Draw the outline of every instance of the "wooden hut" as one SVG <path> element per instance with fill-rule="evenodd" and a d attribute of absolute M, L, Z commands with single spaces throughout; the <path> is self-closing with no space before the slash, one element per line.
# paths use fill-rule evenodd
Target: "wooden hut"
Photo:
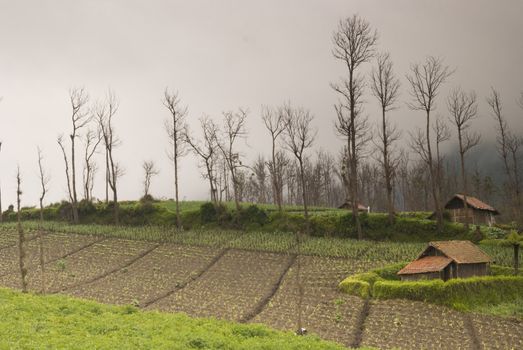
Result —
<path fill-rule="evenodd" d="M 352 210 L 352 202 L 350 201 L 345 201 L 345 202 L 337 208 L 341 209 L 345 209 Z M 370 207 L 365 206 L 360 203 L 358 203 L 358 212 L 370 212 Z"/>
<path fill-rule="evenodd" d="M 485 224 L 491 226 L 496 222 L 494 216 L 499 215 L 499 213 L 496 209 L 489 205 L 474 197 L 467 195 L 468 217 L 468 223 L 475 225 Z M 456 194 L 449 200 L 445 206 L 445 209 L 449 211 L 451 220 L 457 222 L 465 223 L 467 220 L 464 197 L 462 194 Z"/>
<path fill-rule="evenodd" d="M 486 276 L 489 272 L 489 265 L 492 259 L 478 247 L 470 241 L 438 241 L 434 242 L 430 242 L 423 252 L 417 258 L 402 269 L 397 273 L 402 280 L 441 279 L 445 281 L 452 278 L 463 278 L 475 276 Z"/>

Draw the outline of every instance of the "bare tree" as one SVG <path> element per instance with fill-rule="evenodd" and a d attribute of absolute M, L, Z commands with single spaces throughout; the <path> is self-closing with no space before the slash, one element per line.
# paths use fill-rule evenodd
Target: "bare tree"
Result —
<path fill-rule="evenodd" d="M 449 67 L 445 65 L 441 59 L 435 57 L 429 56 L 423 64 L 416 63 L 411 66 L 411 74 L 406 76 L 410 84 L 411 88 L 412 102 L 407 104 L 411 109 L 424 111 L 426 118 L 426 137 L 425 135 L 427 157 L 434 204 L 438 226 L 438 230 L 441 232 L 443 228 L 443 216 L 440 197 L 437 190 L 437 176 L 433 158 L 430 133 L 431 125 L 430 119 L 431 113 L 435 108 L 435 101 L 438 95 L 440 87 L 449 77 L 452 73 Z"/>
<path fill-rule="evenodd" d="M 498 133 L 496 137 L 496 141 L 498 148 L 498 152 L 503 162 L 503 169 L 505 170 L 506 182 L 504 187 L 508 197 L 511 199 L 512 205 L 512 213 L 515 219 L 518 216 L 517 199 L 512 188 L 515 184 L 515 180 L 512 173 L 510 163 L 510 150 L 509 146 L 511 135 L 504 115 L 503 114 L 503 107 L 499 93 L 496 89 L 492 88 L 491 95 L 486 99 L 491 109 L 492 114 L 497 124 L 497 129 Z"/>
<path fill-rule="evenodd" d="M 75 142 L 79 131 L 88 124 L 91 119 L 91 116 L 86 109 L 89 98 L 87 92 L 82 88 L 75 88 L 70 90 L 70 102 L 72 110 L 71 118 L 72 126 L 72 131 L 70 135 L 71 144 L 70 173 L 71 184 L 67 186 L 71 188 L 71 196 L 70 194 L 73 218 L 73 223 L 77 224 L 79 222 L 78 211 L 78 202 L 76 184 L 76 155 Z"/>
<path fill-rule="evenodd" d="M 347 137 L 347 146 L 349 165 L 350 190 L 353 215 L 359 238 L 363 238 L 361 227 L 358 214 L 358 186 L 357 135 L 356 118 L 362 114 L 362 96 L 364 85 L 364 81 L 363 77 L 357 74 L 358 68 L 364 63 L 369 61 L 375 55 L 375 47 L 378 37 L 376 31 L 372 30 L 369 23 L 357 15 L 351 17 L 340 21 L 337 29 L 333 36 L 333 41 L 334 45 L 333 54 L 335 58 L 340 60 L 346 65 L 348 72 L 348 77 L 342 80 L 341 84 L 332 84 L 333 89 L 340 94 L 344 101 L 344 106 L 349 112 L 348 120 L 343 120 L 341 124 L 346 124 L 347 127 L 342 127 Z M 337 111 L 339 118 L 341 109 Z M 337 127 L 338 131 L 342 125 L 338 125 Z"/>
<path fill-rule="evenodd" d="M 226 166 L 230 174 L 233 187 L 235 205 L 238 212 L 240 209 L 239 176 L 238 175 L 239 169 L 243 166 L 240 157 L 240 153 L 236 151 L 235 146 L 236 141 L 240 138 L 244 138 L 247 134 L 245 126 L 247 115 L 247 110 L 239 108 L 237 112 L 228 111 L 223 113 L 224 119 L 223 140 L 217 144 L 222 152 Z"/>
<path fill-rule="evenodd" d="M 186 141 L 190 146 L 196 155 L 197 154 L 202 160 L 203 166 L 205 170 L 203 177 L 209 181 L 211 201 L 216 204 L 218 200 L 217 192 L 216 165 L 218 159 L 218 155 L 217 151 L 218 147 L 217 136 L 219 129 L 212 119 L 206 117 L 200 118 L 200 123 L 203 135 L 203 144 L 192 139 L 189 134 L 188 130 L 185 131 L 185 137 Z"/>
<path fill-rule="evenodd" d="M 159 174 L 159 171 L 157 170 L 153 161 L 144 161 L 142 165 L 142 167 L 144 170 L 144 183 L 143 181 L 144 189 L 144 194 L 143 199 L 147 199 L 149 195 L 149 190 L 151 182 L 152 177 Z"/>
<path fill-rule="evenodd" d="M 381 143 L 380 148 L 382 156 L 382 164 L 387 195 L 387 206 L 390 224 L 394 223 L 395 214 L 393 194 L 394 161 L 391 154 L 392 150 L 392 144 L 399 139 L 400 134 L 394 126 L 390 124 L 386 117 L 387 112 L 393 110 L 399 94 L 400 82 L 394 74 L 392 62 L 388 53 L 377 55 L 377 67 L 373 69 L 371 76 L 371 90 L 373 94 L 380 103 L 382 117 L 380 134 L 380 139 Z"/>
<path fill-rule="evenodd" d="M 63 135 L 59 135 L 57 139 L 57 142 L 62 152 L 63 157 L 65 166 L 65 170 L 67 187 L 69 199 L 72 207 L 73 197 L 71 186 L 70 175 L 69 165 L 69 161 L 67 156 L 67 152 L 65 148 L 63 137 Z M 71 218 L 73 218 L 73 211 L 71 211 Z"/>
<path fill-rule="evenodd" d="M 179 203 L 178 169 L 178 164 L 179 158 L 185 154 L 185 142 L 186 140 L 184 132 L 186 128 L 185 118 L 186 118 L 188 109 L 180 105 L 181 103 L 177 92 L 170 94 L 166 88 L 164 95 L 163 105 L 169 110 L 171 117 L 165 121 L 165 126 L 172 148 L 171 152 L 169 153 L 169 157 L 173 163 L 175 179 L 175 194 L 176 216 L 176 224 L 179 229 L 181 227 Z"/>
<path fill-rule="evenodd" d="M 24 248 L 25 241 L 25 237 L 23 229 L 21 223 L 21 197 L 22 193 L 21 188 L 21 178 L 20 169 L 18 166 L 16 175 L 17 189 L 17 225 L 18 237 L 19 259 L 19 264 L 20 272 L 22 287 L 22 292 L 27 294 L 27 282 L 26 277 L 27 273 L 27 269 L 25 265 L 25 246 Z"/>
<path fill-rule="evenodd" d="M 282 156 L 278 156 L 276 146 L 278 138 L 285 130 L 285 121 L 284 114 L 280 111 L 276 111 L 268 107 L 262 107 L 262 119 L 266 128 L 269 132 L 271 136 L 271 142 L 272 146 L 271 151 L 271 161 L 267 163 L 270 172 L 273 196 L 274 203 L 277 205 L 280 212 L 282 211 L 282 205 L 283 197 L 282 189 L 283 185 L 282 181 L 283 177 L 281 172 L 282 168 L 281 164 L 277 162 L 283 160 Z"/>
<path fill-rule="evenodd" d="M 41 276 L 41 292 L 45 294 L 45 280 L 44 257 L 43 236 L 43 232 L 44 210 L 43 202 L 48 191 L 48 186 L 50 181 L 50 177 L 44 169 L 43 164 L 43 157 L 41 149 L 38 146 L 37 150 L 38 154 L 38 161 L 39 177 L 41 189 L 41 193 L 39 199 L 40 218 L 39 225 L 38 234 L 39 256 L 39 261 Z"/>
<path fill-rule="evenodd" d="M 304 163 L 306 157 L 305 153 L 307 149 L 311 147 L 315 139 L 317 132 L 317 130 L 312 127 L 311 123 L 313 119 L 313 115 L 309 111 L 302 108 L 294 108 L 289 104 L 285 104 L 282 108 L 285 118 L 285 137 L 284 141 L 287 148 L 295 157 L 299 166 L 299 173 L 301 185 L 301 191 L 304 209 L 304 215 L 308 225 L 309 214 L 308 211 L 308 200 L 306 192 Z"/>
<path fill-rule="evenodd" d="M 94 154 L 96 153 L 97 149 L 103 138 L 99 127 L 97 131 L 90 130 L 85 134 L 84 143 L 85 141 L 84 164 L 84 172 L 83 176 L 84 192 L 84 199 L 88 201 L 92 201 L 92 194 L 94 183 L 94 176 L 96 172 L 97 168 L 96 164 L 93 159 Z"/>
<path fill-rule="evenodd" d="M 507 143 L 507 147 L 510 153 L 512 160 L 512 172 L 513 182 L 514 204 L 515 217 L 518 221 L 522 221 L 521 214 L 521 200 L 520 177 L 518 164 L 520 160 L 520 149 L 523 144 L 523 138 L 510 133 Z"/>
<path fill-rule="evenodd" d="M 108 183 L 113 195 L 114 217 L 115 224 L 119 225 L 119 209 L 117 189 L 117 181 L 123 174 L 123 170 L 119 164 L 115 161 L 113 153 L 114 149 L 121 143 L 117 137 L 113 123 L 113 119 L 119 107 L 118 101 L 114 94 L 109 91 L 105 102 L 97 105 L 95 112 L 107 154 L 108 162 Z"/>
<path fill-rule="evenodd" d="M 450 140 L 451 134 L 450 129 L 447 123 L 441 117 L 437 117 L 432 128 L 435 135 L 436 147 L 435 178 L 436 176 L 436 190 L 440 198 L 442 198 L 444 194 L 443 191 L 443 184 L 444 178 L 443 167 L 444 157 L 441 152 L 441 144 L 446 141 Z M 439 208 L 443 211 L 442 207 Z"/>
<path fill-rule="evenodd" d="M 311 123 L 313 119 L 313 115 L 309 111 L 302 108 L 293 108 L 289 103 L 284 105 L 281 109 L 285 119 L 285 135 L 284 142 L 289 151 L 293 154 L 297 161 L 299 166 L 299 176 L 301 184 L 301 190 L 307 233 L 309 230 L 309 224 L 308 201 L 306 190 L 305 174 L 304 163 L 306 159 L 305 151 L 311 147 L 317 134 L 317 130 L 312 128 Z M 302 326 L 302 314 L 303 286 L 301 280 L 301 270 L 300 249 L 302 238 L 302 232 L 298 230 L 295 237 L 296 238 L 297 270 L 298 301 L 297 305 L 298 317 L 298 325 L 297 334 L 304 335 L 304 329 Z"/>
<path fill-rule="evenodd" d="M 457 132 L 462 180 L 464 203 L 465 217 L 466 215 L 465 224 L 468 231 L 470 218 L 467 200 L 468 189 L 467 186 L 467 175 L 465 163 L 465 154 L 474 147 L 479 144 L 480 139 L 480 135 L 476 133 L 470 133 L 468 130 L 472 122 L 477 116 L 477 100 L 476 95 L 473 91 L 468 94 L 458 88 L 453 90 L 450 94 L 447 101 L 449 111 L 451 116 L 450 119 L 454 124 Z"/>

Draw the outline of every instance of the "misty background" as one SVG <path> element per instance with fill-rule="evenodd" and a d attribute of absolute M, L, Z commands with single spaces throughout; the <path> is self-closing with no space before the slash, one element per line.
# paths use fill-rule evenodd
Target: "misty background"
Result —
<path fill-rule="evenodd" d="M 406 77 L 411 63 L 424 61 L 427 55 L 440 56 L 456 70 L 438 96 L 436 113 L 447 119 L 446 97 L 449 90 L 457 86 L 477 92 L 479 103 L 479 117 L 472 128 L 482 134 L 482 143 L 471 152 L 468 161 L 469 172 L 477 165 L 483 173 L 495 176 L 501 165 L 495 149 L 495 125 L 485 100 L 492 86 L 499 90 L 511 131 L 516 134 L 523 132 L 523 111 L 515 102 L 523 89 L 523 21 L 523 1 L 492 1 L 267 1 L 259 2 L 235 1 L 14 1 L 0 0 L 0 139 L 3 143 L 0 155 L 0 176 L 4 208 L 16 200 L 15 173 L 18 164 L 22 174 L 22 206 L 36 205 L 39 193 L 36 146 L 42 147 L 45 165 L 52 178 L 47 203 L 67 198 L 63 157 L 55 139 L 62 133 L 68 135 L 71 131 L 69 88 L 85 87 L 93 103 L 103 98 L 110 87 L 121 102 L 115 121 L 116 132 L 122 143 L 113 153 L 126 172 L 119 182 L 119 196 L 122 200 L 137 199 L 143 194 L 143 160 L 154 160 L 160 172 L 151 185 L 151 195 L 160 198 L 174 198 L 173 168 L 167 156 L 169 145 L 163 123 L 170 115 L 161 102 L 165 88 L 178 92 L 182 102 L 189 110 L 187 121 L 195 136 L 199 137 L 199 118 L 207 114 L 221 125 L 223 111 L 244 107 L 250 110 L 247 125 L 249 135 L 239 148 L 251 162 L 260 154 L 269 155 L 269 136 L 261 120 L 261 105 L 277 106 L 288 100 L 294 105 L 310 109 L 319 132 L 314 148 L 337 153 L 343 144 L 334 131 L 336 93 L 328 86 L 347 73 L 345 67 L 332 57 L 332 34 L 339 20 L 357 13 L 368 21 L 379 33 L 378 50 L 390 52 L 395 71 L 402 83 L 399 107 L 389 115 L 404 132 L 401 144 L 408 145 L 408 131 L 424 124 L 423 112 L 409 110 L 405 104 L 410 98 Z M 197 158 L 189 153 L 180 163 L 180 200 L 209 199 L 208 186 L 200 175 Z M 97 158 L 100 169 L 95 178 L 94 197 L 105 198 L 103 156 L 101 152 Z M 375 123 L 380 118 L 378 105 L 367 89 L 365 111 Z M 455 151 L 454 133 L 452 141 L 445 145 L 447 153 Z M 77 176 L 81 178 L 81 162 L 78 158 Z"/>

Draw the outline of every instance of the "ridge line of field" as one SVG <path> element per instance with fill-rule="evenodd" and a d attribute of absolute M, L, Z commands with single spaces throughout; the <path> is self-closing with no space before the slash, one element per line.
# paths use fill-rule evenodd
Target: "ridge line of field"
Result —
<path fill-rule="evenodd" d="M 66 253 L 66 254 L 60 256 L 46 261 L 44 261 L 44 265 L 48 265 L 49 264 L 68 257 L 81 251 L 90 247 L 95 244 L 99 243 L 107 239 L 108 238 L 101 238 L 97 240 L 84 245 Z M 2 277 L 17 273 L 18 273 L 15 268 L 15 271 L 8 272 L 3 274 L 0 274 L 0 277 Z M 35 263 L 27 266 L 27 269 L 32 269 L 36 267 L 37 268 L 39 267 L 39 263 Z M 47 237 L 50 234 L 46 234 Z"/>
<path fill-rule="evenodd" d="M 246 323 L 252 320 L 264 310 L 266 306 L 278 291 L 282 283 L 288 272 L 298 257 L 296 254 L 292 254 L 289 258 L 287 263 L 284 269 L 270 291 L 260 301 L 252 311 L 248 313 L 239 320 L 240 323 Z"/>
<path fill-rule="evenodd" d="M 95 282 L 110 275 L 130 266 L 150 253 L 162 245 L 160 244 L 156 244 L 132 258 L 131 260 L 124 264 L 103 273 L 90 279 L 85 281 L 81 281 L 77 283 L 60 289 L 56 289 L 49 292 L 50 294 L 54 294 L 66 291 L 85 285 Z"/>
<path fill-rule="evenodd" d="M 353 336 L 353 343 L 349 345 L 352 348 L 357 348 L 361 347 L 365 325 L 365 322 L 369 314 L 371 305 L 369 300 L 370 299 L 366 298 L 363 305 L 360 313 L 356 321 L 356 325 Z"/>
<path fill-rule="evenodd" d="M 18 241 L 14 243 L 7 246 L 0 247 L 0 251 L 7 249 L 9 249 L 18 246 Z M 32 234 L 30 238 L 28 238 L 24 239 L 24 243 L 27 242 L 35 240 L 38 236 L 37 234 Z M 15 232 L 15 234 L 16 234 L 18 235 L 19 234 Z"/>
<path fill-rule="evenodd" d="M 479 338 L 475 327 L 470 314 L 464 312 L 462 316 L 464 320 L 464 326 L 470 337 L 472 341 L 472 349 L 479 350 L 483 349 L 483 347 Z"/>
<path fill-rule="evenodd" d="M 182 282 L 177 284 L 173 288 L 158 296 L 154 298 L 147 300 L 140 305 L 141 308 L 146 308 L 155 303 L 170 296 L 178 291 L 183 289 L 190 283 L 198 279 L 217 263 L 227 252 L 231 250 L 231 248 L 224 248 L 205 266 L 199 271 L 196 275 L 190 276 Z"/>

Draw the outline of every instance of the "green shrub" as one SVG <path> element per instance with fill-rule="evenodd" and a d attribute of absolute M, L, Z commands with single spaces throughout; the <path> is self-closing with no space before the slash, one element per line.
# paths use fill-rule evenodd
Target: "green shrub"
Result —
<path fill-rule="evenodd" d="M 382 268 L 372 270 L 372 272 L 376 274 L 383 279 L 388 280 L 398 280 L 400 279 L 398 275 L 397 276 L 397 272 L 407 265 L 409 263 L 403 262 L 386 266 Z"/>
<path fill-rule="evenodd" d="M 204 223 L 208 223 L 215 222 L 217 217 L 217 213 L 216 206 L 213 204 L 215 203 L 207 202 L 200 206 L 200 214 L 201 222 Z"/>
<path fill-rule="evenodd" d="M 267 213 L 262 209 L 255 205 L 249 205 L 246 209 L 242 209 L 236 213 L 238 220 L 239 224 L 243 227 L 261 227 L 268 223 L 269 219 Z"/>
<path fill-rule="evenodd" d="M 428 301 L 440 304 L 444 302 L 444 284 L 446 283 L 438 279 L 437 280 L 421 281 L 385 281 L 387 280 L 378 281 L 373 285 L 372 295 L 377 298 L 384 299 L 389 299 L 400 298 L 421 301 Z"/>
<path fill-rule="evenodd" d="M 481 230 L 484 235 L 485 239 L 500 239 L 505 237 L 507 233 L 505 230 L 498 227 L 490 227 L 484 226 L 480 228 L 482 229 Z"/>
<path fill-rule="evenodd" d="M 386 299 L 401 298 L 420 301 L 425 301 L 438 304 L 450 306 L 462 310 L 466 310 L 481 305 L 493 305 L 505 302 L 515 301 L 521 297 L 521 292 L 523 289 L 523 277 L 511 276 L 483 276 L 479 277 L 452 279 L 444 283 L 442 280 L 416 281 L 377 281 L 374 285 L 371 291 L 372 295 L 377 298 Z"/>
<path fill-rule="evenodd" d="M 514 275 L 514 268 L 512 267 L 508 267 L 496 265 L 491 265 L 490 268 L 490 274 L 493 276 L 503 276 L 501 275 L 507 276 Z M 519 274 L 521 274 L 521 271 L 519 271 Z"/>
<path fill-rule="evenodd" d="M 339 284 L 339 288 L 344 292 L 348 294 L 358 296 L 362 298 L 369 298 L 371 295 L 371 288 L 369 282 L 368 282 L 354 278 L 349 277 L 344 280 Z"/>

